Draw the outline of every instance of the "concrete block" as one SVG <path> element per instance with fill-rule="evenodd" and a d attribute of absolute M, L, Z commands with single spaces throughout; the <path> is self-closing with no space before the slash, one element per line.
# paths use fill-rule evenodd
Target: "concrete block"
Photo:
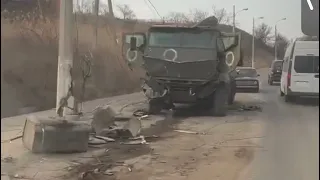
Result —
<path fill-rule="evenodd" d="M 99 133 L 104 129 L 108 128 L 113 125 L 114 125 L 115 118 L 117 114 L 116 113 L 111 107 L 112 106 L 106 106 L 97 108 L 93 115 L 93 119 L 91 125 L 92 123 L 92 127 L 97 134 L 101 134 Z"/>
<path fill-rule="evenodd" d="M 47 117 L 43 117 L 29 116 L 26 120 L 22 140 L 25 147 L 35 153 L 62 153 L 83 152 L 87 151 L 88 148 L 89 134 L 91 130 L 91 127 L 89 123 L 81 121 L 68 121 L 64 118 L 57 117 L 53 118 Z"/>

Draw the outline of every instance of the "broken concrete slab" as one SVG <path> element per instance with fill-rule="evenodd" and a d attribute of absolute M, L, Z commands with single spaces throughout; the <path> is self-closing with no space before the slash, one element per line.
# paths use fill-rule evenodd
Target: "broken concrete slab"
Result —
<path fill-rule="evenodd" d="M 93 115 L 93 119 L 91 124 L 94 130 L 97 134 L 100 134 L 102 130 L 103 130 L 110 127 L 110 126 L 114 125 L 115 118 L 117 114 L 112 108 L 111 106 L 107 105 L 106 106 L 100 107 L 97 108 Z"/>
<path fill-rule="evenodd" d="M 24 128 L 22 141 L 24 146 L 28 149 L 35 153 L 64 153 L 83 152 L 87 151 L 88 148 L 89 134 L 91 130 L 90 124 L 83 121 L 68 121 L 64 118 L 58 117 L 45 117 L 29 116 L 26 120 Z"/>
<path fill-rule="evenodd" d="M 115 121 L 121 122 L 126 121 L 124 122 L 128 121 L 133 117 L 131 113 L 130 114 L 128 113 L 120 113 L 115 116 Z"/>
<path fill-rule="evenodd" d="M 129 122 L 125 124 L 123 128 L 129 130 L 133 138 L 134 137 L 135 137 L 140 134 L 140 133 L 142 126 L 141 120 L 137 119 L 139 118 L 133 117 L 128 121 Z"/>

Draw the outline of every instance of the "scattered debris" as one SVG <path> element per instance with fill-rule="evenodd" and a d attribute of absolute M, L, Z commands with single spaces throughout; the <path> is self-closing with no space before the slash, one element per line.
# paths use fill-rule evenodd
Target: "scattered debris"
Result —
<path fill-rule="evenodd" d="M 114 175 L 114 174 L 111 170 L 107 170 L 102 174 L 110 176 Z"/>
<path fill-rule="evenodd" d="M 140 133 L 142 126 L 141 121 L 139 119 L 135 118 L 131 118 L 128 123 L 127 122 L 124 126 L 124 129 L 126 129 L 130 131 L 132 137 L 135 137 L 140 134 Z"/>
<path fill-rule="evenodd" d="M 88 171 L 86 172 L 84 172 L 80 173 L 78 179 L 81 180 L 85 178 L 85 176 L 86 178 L 89 173 Z"/>
<path fill-rule="evenodd" d="M 96 133 L 100 136 L 108 137 L 113 138 L 125 138 L 136 137 L 140 132 L 142 125 L 140 120 L 134 117 L 121 127 L 119 126 L 115 126 L 107 128 L 106 128 L 100 131 L 100 133 Z"/>
<path fill-rule="evenodd" d="M 93 170 L 93 173 L 96 174 L 100 173 L 100 169 L 98 168 L 97 168 Z"/>
<path fill-rule="evenodd" d="M 115 139 L 107 137 L 101 136 L 95 136 L 95 138 L 103 140 L 107 142 L 115 142 Z"/>
<path fill-rule="evenodd" d="M 14 161 L 13 157 L 9 156 L 7 157 L 1 158 L 1 162 L 10 163 L 12 163 Z"/>
<path fill-rule="evenodd" d="M 144 136 L 140 136 L 136 138 L 131 140 L 132 141 L 126 142 L 121 142 L 121 144 L 128 145 L 135 145 L 150 144 L 146 142 L 148 141 L 146 141 Z"/>
<path fill-rule="evenodd" d="M 175 130 L 173 131 L 182 133 L 193 134 L 201 134 L 198 132 L 191 131 L 181 130 Z"/>
<path fill-rule="evenodd" d="M 106 144 L 107 142 L 105 140 L 94 137 L 90 137 L 89 140 L 88 144 L 91 145 L 97 145 Z"/>
<path fill-rule="evenodd" d="M 255 105 L 243 105 L 237 110 L 240 111 L 260 111 L 261 113 L 262 109 L 260 106 Z"/>
<path fill-rule="evenodd" d="M 150 140 L 160 138 L 159 136 L 153 135 L 151 136 L 143 136 L 145 140 Z M 141 136 L 137 137 L 131 138 L 128 139 L 130 140 L 136 140 L 141 139 Z"/>
<path fill-rule="evenodd" d="M 133 112 L 133 114 L 134 116 L 139 117 L 148 116 L 148 112 L 149 111 L 140 109 Z"/>
<path fill-rule="evenodd" d="M 93 120 L 91 124 L 94 130 L 97 134 L 99 134 L 105 129 L 115 125 L 114 123 L 116 115 L 116 112 L 110 107 L 112 106 L 107 105 L 106 106 L 98 107 L 95 111 L 93 115 Z"/>
<path fill-rule="evenodd" d="M 130 114 L 126 114 L 120 113 L 115 116 L 115 121 L 121 122 L 125 122 L 129 121 L 132 117 L 132 115 Z"/>

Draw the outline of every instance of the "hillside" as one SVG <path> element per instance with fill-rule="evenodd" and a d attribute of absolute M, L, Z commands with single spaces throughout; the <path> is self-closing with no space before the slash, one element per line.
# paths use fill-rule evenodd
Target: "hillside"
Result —
<path fill-rule="evenodd" d="M 2 87 L 1 92 L 1 104 L 8 108 L 2 108 L 1 117 L 15 115 L 25 109 L 42 110 L 52 108 L 55 106 L 57 66 L 58 53 L 57 48 L 57 21 L 36 22 L 30 27 L 30 23 L 20 22 L 11 22 L 2 19 L 1 24 L 1 75 L 2 79 L 1 83 Z M 106 19 L 100 19 L 98 34 L 98 49 L 92 52 L 94 56 L 91 77 L 86 85 L 85 96 L 85 100 L 89 100 L 99 98 L 138 91 L 140 86 L 140 82 L 139 78 L 140 72 L 136 71 L 131 71 L 126 65 L 121 54 L 121 46 L 115 43 L 115 38 L 120 40 L 122 32 L 137 31 L 146 31 L 150 23 L 142 22 L 118 20 L 111 22 Z M 74 57 L 75 61 L 75 69 L 74 76 L 76 85 L 75 92 L 76 97 L 80 99 L 82 78 L 79 63 L 83 54 L 88 54 L 94 38 L 90 18 L 78 18 L 76 32 L 79 36 L 77 49 L 79 53 L 75 53 Z M 272 50 L 261 43 L 256 42 L 257 47 L 256 51 L 257 67 L 264 67 L 268 65 L 273 58 L 272 54 Z M 252 35 L 242 31 L 243 44 L 245 65 L 250 65 L 251 57 L 251 47 Z M 220 28 L 224 31 L 231 31 L 231 26 L 221 25 Z"/>

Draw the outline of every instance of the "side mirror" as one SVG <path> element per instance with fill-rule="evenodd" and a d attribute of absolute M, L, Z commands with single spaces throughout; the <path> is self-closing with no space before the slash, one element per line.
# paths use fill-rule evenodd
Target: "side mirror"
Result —
<path fill-rule="evenodd" d="M 130 50 L 133 51 L 137 50 L 137 41 L 136 37 L 131 37 L 130 40 Z"/>
<path fill-rule="evenodd" d="M 260 75 L 261 74 L 257 74 L 258 78 Z"/>

